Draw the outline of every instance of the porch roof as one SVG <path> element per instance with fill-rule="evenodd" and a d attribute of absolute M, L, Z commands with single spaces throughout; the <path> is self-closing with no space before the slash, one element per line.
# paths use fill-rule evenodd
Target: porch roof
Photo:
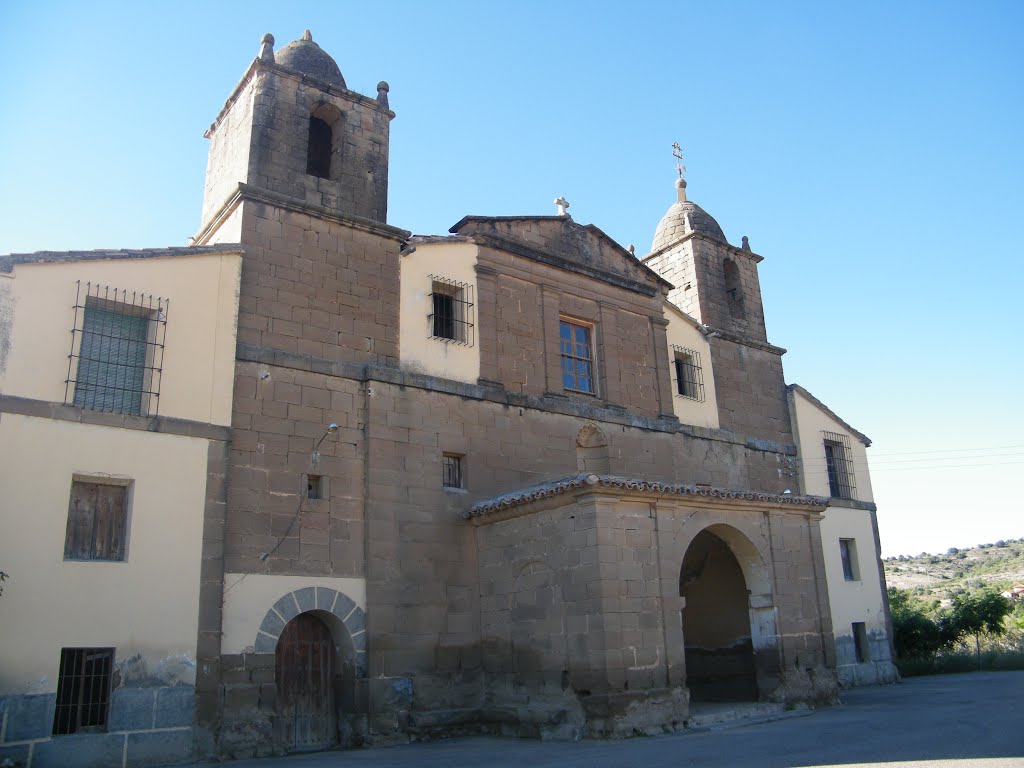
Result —
<path fill-rule="evenodd" d="M 540 500 L 570 493 L 579 489 L 608 490 L 618 489 L 631 493 L 683 497 L 705 497 L 710 499 L 731 500 L 766 503 L 773 506 L 786 505 L 823 510 L 828 504 L 828 498 L 804 495 L 777 494 L 748 490 L 726 489 L 694 484 L 675 484 L 641 479 L 591 473 L 581 473 L 559 479 L 548 481 L 479 501 L 462 514 L 468 520 L 485 517 L 498 512 Z"/>

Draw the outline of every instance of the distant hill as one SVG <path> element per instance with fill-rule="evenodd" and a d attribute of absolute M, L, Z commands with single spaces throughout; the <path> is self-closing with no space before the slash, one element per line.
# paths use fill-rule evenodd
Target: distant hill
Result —
<path fill-rule="evenodd" d="M 925 553 L 912 557 L 903 556 L 886 558 L 883 561 L 887 585 L 911 591 L 922 599 L 947 601 L 952 595 L 985 587 L 1001 591 L 1015 584 L 1024 584 L 1024 539 L 1011 539 L 964 549 L 952 548 L 942 555 L 932 555 Z"/>

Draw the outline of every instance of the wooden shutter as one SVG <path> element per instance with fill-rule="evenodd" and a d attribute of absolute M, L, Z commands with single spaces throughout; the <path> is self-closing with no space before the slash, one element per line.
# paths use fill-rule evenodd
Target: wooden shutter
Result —
<path fill-rule="evenodd" d="M 65 559 L 89 560 L 94 559 L 124 561 L 126 524 L 126 495 L 127 487 L 79 481 L 73 481 L 69 506 L 65 550 Z"/>

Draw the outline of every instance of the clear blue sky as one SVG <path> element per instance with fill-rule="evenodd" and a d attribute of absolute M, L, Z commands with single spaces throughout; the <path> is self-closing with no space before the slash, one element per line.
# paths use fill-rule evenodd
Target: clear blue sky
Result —
<path fill-rule="evenodd" d="M 1024 3 L 685 3 L 519 2 L 515 3 L 179 2 L 172 4 L 1 1 L 0 252 L 181 245 L 198 226 L 207 148 L 203 134 L 270 30 L 281 46 L 310 28 L 316 41 L 337 59 L 350 88 L 372 95 L 381 78 L 391 83 L 392 127 L 389 222 L 419 233 L 441 233 L 465 214 L 553 214 L 552 199 L 564 194 L 577 221 L 594 224 L 645 254 L 657 222 L 674 199 L 672 141 L 686 150 L 690 197 L 716 217 L 733 243 L 745 234 L 765 259 L 760 268 L 770 340 L 791 350 L 784 358 L 787 380 L 802 384 L 875 442 L 870 452 L 884 554 L 914 553 L 1024 536 L 1024 409 L 1021 404 L 1024 259 L 1020 247 L 1024 121 Z"/>

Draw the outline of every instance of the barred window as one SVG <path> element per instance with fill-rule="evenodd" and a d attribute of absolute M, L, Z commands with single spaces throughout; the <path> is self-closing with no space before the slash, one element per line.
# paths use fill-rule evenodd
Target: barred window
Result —
<path fill-rule="evenodd" d="M 77 285 L 72 342 L 64 402 L 84 408 L 137 415 L 157 415 L 167 317 L 169 303 L 167 299 L 97 284 L 78 281 Z"/>
<path fill-rule="evenodd" d="M 856 490 L 851 447 L 847 436 L 839 433 L 823 432 L 826 469 L 828 478 L 830 496 L 837 498 L 854 499 Z"/>
<path fill-rule="evenodd" d="M 561 366 L 563 379 L 563 387 L 567 390 L 589 394 L 596 394 L 594 374 L 594 353 L 592 341 L 592 327 L 562 318 L 560 325 Z"/>
<path fill-rule="evenodd" d="M 57 685 L 56 702 L 53 727 L 53 735 L 69 734 L 89 730 L 105 730 L 107 725 L 114 652 L 114 648 L 62 648 Z"/>
<path fill-rule="evenodd" d="M 705 393 L 699 353 L 694 350 L 673 346 L 673 369 L 676 395 L 703 402 L 705 398 Z"/>
<path fill-rule="evenodd" d="M 443 486 L 447 488 L 463 488 L 464 484 L 462 456 L 457 454 L 445 453 L 443 456 L 443 462 L 442 466 L 443 474 Z"/>
<path fill-rule="evenodd" d="M 472 346 L 475 340 L 473 289 L 471 285 L 431 275 L 432 284 L 431 301 L 431 313 L 428 317 L 430 337 Z"/>

